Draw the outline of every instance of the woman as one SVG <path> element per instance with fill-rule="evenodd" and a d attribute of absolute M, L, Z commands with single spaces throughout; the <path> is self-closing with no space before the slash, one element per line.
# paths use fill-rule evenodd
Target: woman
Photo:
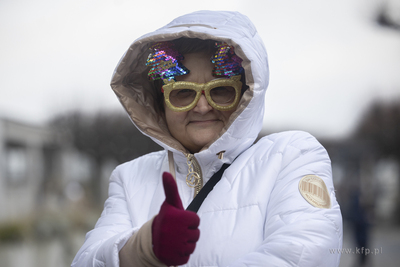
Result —
<path fill-rule="evenodd" d="M 254 144 L 262 125 L 264 109 L 264 95 L 269 81 L 267 55 L 263 44 L 256 30 L 248 18 L 236 12 L 200 11 L 177 18 L 166 26 L 135 41 L 117 66 L 111 85 L 136 127 L 166 150 L 149 154 L 117 167 L 110 179 L 109 195 L 103 212 L 94 230 L 88 233 L 85 242 L 71 266 L 163 266 L 167 265 L 202 266 L 339 266 L 340 255 L 329 253 L 342 246 L 342 221 L 332 182 L 330 160 L 324 148 L 310 134 L 294 131 L 274 134 L 263 138 Z M 195 198 L 198 212 L 185 210 Z M 206 188 L 212 191 L 204 194 Z"/>

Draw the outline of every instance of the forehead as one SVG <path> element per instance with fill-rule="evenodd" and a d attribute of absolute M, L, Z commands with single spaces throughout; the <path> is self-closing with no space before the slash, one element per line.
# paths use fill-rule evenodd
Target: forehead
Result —
<path fill-rule="evenodd" d="M 213 69 L 214 65 L 210 60 L 212 54 L 201 52 L 192 53 L 184 54 L 184 58 L 182 62 L 186 67 L 186 68 L 190 70 L 189 74 L 184 75 L 175 77 L 177 81 L 191 81 L 193 82 L 204 83 L 212 80 L 216 78 L 212 74 Z"/>

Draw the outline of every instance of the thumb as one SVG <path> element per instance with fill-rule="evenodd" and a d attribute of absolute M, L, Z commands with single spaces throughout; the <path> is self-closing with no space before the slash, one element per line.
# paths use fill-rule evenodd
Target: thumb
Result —
<path fill-rule="evenodd" d="M 170 173 L 164 171 L 163 176 L 163 183 L 166 199 L 165 201 L 169 204 L 179 209 L 183 210 L 183 206 L 179 195 L 176 183 L 173 177 Z"/>

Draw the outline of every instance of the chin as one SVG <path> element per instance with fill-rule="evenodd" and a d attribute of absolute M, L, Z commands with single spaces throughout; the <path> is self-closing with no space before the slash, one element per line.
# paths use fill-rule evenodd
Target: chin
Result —
<path fill-rule="evenodd" d="M 186 136 L 186 142 L 187 147 L 192 147 L 192 151 L 194 147 L 199 149 L 196 150 L 199 150 L 212 141 L 218 136 L 218 133 L 222 130 L 220 129 L 209 129 L 204 128 L 200 129 L 196 129 L 196 130 L 192 129 L 192 131 L 189 131 Z"/>
<path fill-rule="evenodd" d="M 213 135 L 204 135 L 198 138 L 195 138 L 193 141 L 194 144 L 199 147 L 203 147 L 212 141 L 216 136 L 216 134 L 211 134 Z"/>

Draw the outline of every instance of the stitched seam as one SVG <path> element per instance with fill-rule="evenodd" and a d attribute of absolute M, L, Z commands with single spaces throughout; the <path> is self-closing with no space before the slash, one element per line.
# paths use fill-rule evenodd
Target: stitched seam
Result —
<path fill-rule="evenodd" d="M 202 214 L 212 213 L 222 211 L 226 211 L 237 210 L 250 207 L 254 206 L 258 206 L 258 204 L 256 203 L 254 204 L 250 204 L 243 206 L 242 206 L 235 208 L 231 208 L 221 209 L 209 211 L 202 212 Z"/>

